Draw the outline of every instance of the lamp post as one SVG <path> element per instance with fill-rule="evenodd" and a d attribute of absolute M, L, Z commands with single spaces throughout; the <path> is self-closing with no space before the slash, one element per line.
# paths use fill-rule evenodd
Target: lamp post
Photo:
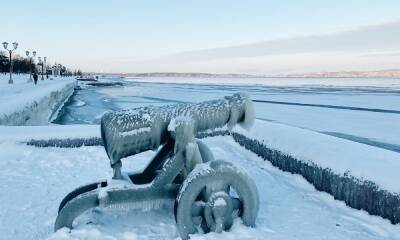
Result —
<path fill-rule="evenodd" d="M 46 78 L 48 78 L 47 70 L 47 66 L 46 63 L 47 57 L 44 57 L 44 66 L 46 73 Z M 43 78 L 43 75 L 42 76 Z"/>
<path fill-rule="evenodd" d="M 12 59 L 12 52 L 17 49 L 18 45 L 18 43 L 17 42 L 13 42 L 12 45 L 13 45 L 13 49 L 8 49 L 8 42 L 4 42 L 2 43 L 5 50 L 9 52 L 9 56 L 10 66 L 9 71 L 10 77 L 8 82 L 9 84 L 13 84 L 12 73 L 13 68 Z"/>
<path fill-rule="evenodd" d="M 44 65 L 42 60 L 41 57 L 38 57 L 39 64 L 41 67 L 41 80 L 44 80 L 43 71 L 43 69 Z"/>
<path fill-rule="evenodd" d="M 28 51 L 26 51 L 26 56 L 29 57 L 30 61 L 30 76 L 29 81 L 32 82 L 32 60 L 36 55 L 36 51 L 33 51 L 32 54 L 33 56 L 30 57 L 30 52 Z"/>
<path fill-rule="evenodd" d="M 58 73 L 61 78 L 62 76 L 62 65 L 60 64 L 58 64 L 58 72 L 60 73 Z"/>

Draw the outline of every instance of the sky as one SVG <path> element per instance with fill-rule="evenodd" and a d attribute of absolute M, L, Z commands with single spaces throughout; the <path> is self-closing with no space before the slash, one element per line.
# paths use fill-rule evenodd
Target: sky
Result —
<path fill-rule="evenodd" d="M 121 0 L 109 1 L 101 0 L 35 1 L 2 1 L 0 5 L 2 24 L 0 31 L 0 41 L 19 42 L 18 54 L 23 54 L 27 50 L 36 50 L 39 56 L 46 56 L 52 62 L 62 63 L 72 68 L 79 68 L 84 71 L 107 72 L 200 72 L 223 73 L 276 74 L 324 71 L 368 70 L 400 68 L 400 0 L 338 0 L 332 1 L 310 0 L 250 0 L 246 1 L 226 0 L 158 0 Z"/>

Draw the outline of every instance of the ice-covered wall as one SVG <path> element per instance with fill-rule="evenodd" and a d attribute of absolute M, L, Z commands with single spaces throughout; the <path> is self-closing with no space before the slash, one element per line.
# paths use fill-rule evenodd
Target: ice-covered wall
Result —
<path fill-rule="evenodd" d="M 4 114 L 0 114 L 0 125 L 44 125 L 48 124 L 58 113 L 59 109 L 63 106 L 64 102 L 73 94 L 75 84 L 76 83 L 72 82 L 67 84 L 62 88 L 53 90 L 49 94 L 45 94 L 39 99 L 31 102 L 21 109 L 15 111 L 10 113 Z"/>

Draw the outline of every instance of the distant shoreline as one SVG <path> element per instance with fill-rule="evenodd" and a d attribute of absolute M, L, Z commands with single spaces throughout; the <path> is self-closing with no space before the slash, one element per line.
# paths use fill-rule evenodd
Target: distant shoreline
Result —
<path fill-rule="evenodd" d="M 245 86 L 255 86 L 286 87 L 311 87 L 315 86 L 338 87 L 385 87 L 399 89 L 400 91 L 400 78 L 341 78 L 337 77 L 333 78 L 303 77 L 269 77 L 247 78 L 237 78 L 197 77 L 126 77 L 125 80 L 130 82 L 145 83 L 168 84 L 189 84 L 220 85 Z M 114 79 L 119 77 L 110 77 Z"/>

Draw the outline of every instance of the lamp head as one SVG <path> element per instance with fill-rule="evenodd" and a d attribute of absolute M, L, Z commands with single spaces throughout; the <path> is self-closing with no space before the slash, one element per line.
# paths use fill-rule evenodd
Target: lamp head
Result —
<path fill-rule="evenodd" d="M 5 49 L 7 50 L 8 48 L 8 42 L 4 42 L 2 43 L 4 48 Z"/>
<path fill-rule="evenodd" d="M 36 51 L 33 51 L 32 53 L 34 58 L 36 55 Z"/>
<path fill-rule="evenodd" d="M 29 57 L 30 52 L 28 51 L 25 52 L 27 57 Z"/>
<path fill-rule="evenodd" d="M 18 46 L 18 43 L 16 42 L 11 43 L 13 44 L 13 50 L 16 50 Z"/>

